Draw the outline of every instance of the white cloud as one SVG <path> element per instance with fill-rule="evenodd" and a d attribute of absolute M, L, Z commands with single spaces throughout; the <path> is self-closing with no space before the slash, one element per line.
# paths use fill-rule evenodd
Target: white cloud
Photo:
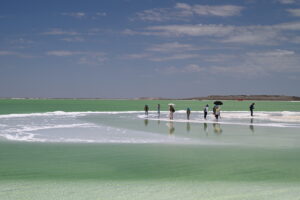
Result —
<path fill-rule="evenodd" d="M 285 4 L 292 4 L 296 3 L 296 0 L 276 0 L 280 3 Z"/>
<path fill-rule="evenodd" d="M 181 60 L 199 57 L 201 55 L 193 53 L 188 53 L 189 51 L 193 51 L 198 50 L 200 49 L 190 44 L 185 44 L 177 42 L 171 42 L 169 43 L 156 44 L 149 46 L 151 47 L 146 48 L 147 53 L 128 54 L 123 56 L 122 58 L 129 59 L 145 59 L 156 62 L 162 62 L 174 60 Z"/>
<path fill-rule="evenodd" d="M 188 4 L 184 3 L 177 3 L 175 6 L 175 8 L 187 10 L 191 10 L 192 8 L 192 6 Z"/>
<path fill-rule="evenodd" d="M 300 36 L 297 36 L 291 39 L 291 41 L 292 43 L 296 44 L 300 44 Z"/>
<path fill-rule="evenodd" d="M 233 16 L 241 14 L 240 13 L 243 9 L 244 8 L 240 6 L 230 5 L 213 6 L 205 5 L 191 5 L 184 3 L 177 3 L 174 7 L 170 8 L 156 8 L 142 11 L 137 13 L 136 16 L 138 19 L 146 21 L 157 21 L 162 22 L 160 21 L 177 20 L 186 20 L 190 17 L 197 16 L 211 16 L 226 17 Z"/>
<path fill-rule="evenodd" d="M 205 5 L 206 6 L 200 5 L 196 5 L 191 8 L 191 10 L 192 12 L 197 15 L 202 15 L 215 16 L 226 17 L 239 15 L 243 8 L 244 7 L 232 5 L 213 6 L 209 6 Z"/>
<path fill-rule="evenodd" d="M 296 22 L 283 23 L 271 26 L 265 26 L 267 28 L 272 29 L 278 30 L 281 31 L 299 31 L 300 29 L 300 21 L 294 21 Z M 260 26 L 260 27 L 264 27 L 264 26 Z"/>
<path fill-rule="evenodd" d="M 170 16 L 165 14 L 167 11 L 164 9 L 153 9 L 149 10 L 146 10 L 142 12 L 140 12 L 136 14 L 138 19 L 146 21 L 165 21 L 170 20 L 173 18 Z"/>
<path fill-rule="evenodd" d="M 69 37 L 65 38 L 60 39 L 67 42 L 81 42 L 85 41 L 84 38 L 80 37 Z"/>
<path fill-rule="evenodd" d="M 128 29 L 122 32 L 125 34 L 132 35 L 137 35 L 137 34 L 149 36 L 181 37 L 214 37 L 216 41 L 226 43 L 238 43 L 252 45 L 276 45 L 282 42 L 293 42 L 293 37 L 297 37 L 299 35 L 295 32 L 300 30 L 300 21 L 294 21 L 296 22 L 283 23 L 272 25 L 264 25 L 242 26 L 227 25 L 217 24 L 198 24 L 172 25 L 150 26 L 145 28 L 144 31 L 136 31 Z"/>
<path fill-rule="evenodd" d="M 106 54 L 101 52 L 90 52 L 86 53 L 80 58 L 78 63 L 80 64 L 89 65 L 100 65 L 107 60 Z"/>
<path fill-rule="evenodd" d="M 240 61 L 232 60 L 232 62 L 227 62 L 227 66 L 214 66 L 210 68 L 210 71 L 216 73 L 226 73 L 231 75 L 236 76 L 237 74 L 246 75 L 250 77 L 257 76 L 264 76 L 269 74 L 287 72 L 300 72 L 300 55 L 293 51 L 277 49 L 277 50 L 264 51 L 256 52 L 249 52 L 243 55 L 243 54 L 239 55 Z"/>
<path fill-rule="evenodd" d="M 239 76 L 244 77 L 248 77 L 250 78 L 260 76 L 262 77 L 270 75 L 274 76 L 274 73 L 300 73 L 300 56 L 297 52 L 289 50 L 283 49 L 274 49 L 276 50 L 261 51 L 257 51 L 245 53 L 231 54 L 224 54 L 223 57 L 226 57 L 226 61 L 222 60 L 216 60 L 212 63 L 207 63 L 204 68 L 200 63 L 196 63 L 184 66 L 176 66 L 164 67 L 157 69 L 157 71 L 167 73 L 204 73 L 213 75 L 218 74 L 235 77 Z M 215 55 L 215 57 L 219 57 L 221 55 Z"/>
<path fill-rule="evenodd" d="M 34 41 L 22 38 L 18 38 L 14 40 L 11 40 L 12 45 L 13 44 L 16 44 L 29 45 L 34 43 Z"/>
<path fill-rule="evenodd" d="M 181 53 L 169 54 L 167 53 L 171 53 L 169 52 L 163 52 L 166 53 L 168 54 L 151 54 L 147 53 L 128 54 L 123 56 L 122 58 L 129 59 L 145 59 L 156 62 L 162 62 L 174 60 L 183 60 L 187 59 L 196 58 L 200 56 L 199 54 L 195 54 Z"/>
<path fill-rule="evenodd" d="M 13 40 L 8 40 L 11 48 L 18 49 L 30 48 L 31 47 L 35 44 L 36 44 L 36 42 L 32 40 L 27 39 L 20 37 L 21 38 L 11 39 Z"/>
<path fill-rule="evenodd" d="M 300 17 L 300 9 L 287 9 L 288 12 L 292 15 L 298 17 Z"/>
<path fill-rule="evenodd" d="M 66 16 L 72 17 L 78 19 L 92 19 L 94 20 L 107 16 L 107 13 L 105 12 L 88 13 L 82 12 L 64 12 L 66 13 L 61 13 L 61 15 Z"/>
<path fill-rule="evenodd" d="M 158 73 L 163 73 L 168 74 L 181 73 L 181 72 L 180 68 L 172 66 L 168 66 L 170 67 L 157 68 L 154 70 Z"/>
<path fill-rule="evenodd" d="M 287 50 L 277 49 L 272 51 L 256 52 L 248 53 L 247 55 L 253 56 L 268 57 L 277 57 L 286 56 L 290 56 L 295 54 L 295 52 L 293 51 Z"/>
<path fill-rule="evenodd" d="M 199 54 L 173 54 L 175 55 L 161 56 L 156 56 L 149 58 L 149 60 L 157 62 L 161 62 L 173 60 L 181 60 L 193 58 L 199 57 Z"/>
<path fill-rule="evenodd" d="M 205 68 L 201 67 L 198 65 L 194 64 L 190 64 L 190 65 L 185 66 L 182 71 L 185 72 L 191 72 L 189 73 L 197 72 L 201 72 L 205 71 Z"/>
<path fill-rule="evenodd" d="M 156 68 L 156 70 L 155 71 L 159 73 L 173 74 L 176 73 L 197 73 L 204 72 L 206 69 L 203 67 L 198 66 L 200 65 L 194 64 L 189 64 L 189 65 L 178 67 L 172 66 L 160 68 Z"/>
<path fill-rule="evenodd" d="M 201 58 L 203 60 L 207 62 L 214 63 L 225 63 L 229 62 L 233 60 L 237 60 L 239 59 L 239 55 L 233 54 L 214 54 L 212 55 L 207 55 Z"/>
<path fill-rule="evenodd" d="M 60 29 L 52 29 L 52 30 L 45 32 L 41 33 L 44 35 L 67 35 L 71 36 L 80 35 L 78 32 L 72 31 L 67 31 Z"/>
<path fill-rule="evenodd" d="M 52 56 L 60 56 L 58 57 L 71 56 L 81 54 L 81 52 L 67 51 L 62 50 L 58 50 L 56 51 L 49 51 L 45 54 Z"/>
<path fill-rule="evenodd" d="M 62 13 L 62 15 L 72 17 L 79 19 L 85 18 L 86 17 L 86 13 L 82 12 L 71 12 L 69 13 Z"/>
<path fill-rule="evenodd" d="M 176 42 L 172 42 L 170 43 L 156 44 L 151 46 L 151 47 L 147 49 L 148 51 L 161 52 L 175 52 L 188 51 L 197 50 L 200 48 L 197 48 L 190 44 L 184 44 Z"/>
<path fill-rule="evenodd" d="M 77 56 L 78 58 L 78 64 L 94 65 L 98 65 L 101 64 L 105 61 L 107 60 L 106 54 L 102 52 L 95 52 L 77 51 L 71 51 L 61 50 L 57 50 L 55 51 L 50 51 L 46 52 L 46 55 L 51 56 L 65 57 L 72 56 Z"/>
<path fill-rule="evenodd" d="M 96 15 L 99 16 L 107 16 L 107 13 L 105 12 L 97 12 Z"/>
<path fill-rule="evenodd" d="M 149 33 L 153 33 L 158 35 L 167 36 L 222 36 L 227 35 L 232 32 L 235 28 L 234 26 L 216 25 L 215 24 L 209 25 L 198 24 L 196 25 L 172 25 L 156 26 L 152 26 L 145 29 L 152 32 L 147 32 Z"/>
<path fill-rule="evenodd" d="M 273 30 L 254 28 L 246 29 L 248 28 L 244 29 L 240 29 L 234 32 L 233 32 L 224 39 L 223 38 L 222 42 L 227 43 L 240 43 L 252 45 L 257 45 L 261 44 L 268 45 L 274 45 L 281 41 L 283 38 L 280 37 L 279 33 Z"/>
<path fill-rule="evenodd" d="M 6 51 L 0 51 L 0 56 L 12 55 L 16 55 L 17 53 L 16 52 Z"/>
<path fill-rule="evenodd" d="M 22 58 L 34 58 L 35 56 L 30 55 L 18 52 L 12 51 L 0 51 L 0 56 L 14 56 Z"/>
<path fill-rule="evenodd" d="M 141 54 L 128 54 L 123 56 L 122 58 L 129 59 L 141 59 L 150 57 L 152 55 L 144 53 L 139 53 Z"/>

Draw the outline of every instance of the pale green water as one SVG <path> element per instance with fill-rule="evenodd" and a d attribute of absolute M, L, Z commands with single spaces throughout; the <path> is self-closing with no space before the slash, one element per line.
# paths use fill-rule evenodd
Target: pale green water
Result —
<path fill-rule="evenodd" d="M 178 145 L 126 145 L 118 144 L 112 145 L 80 144 L 55 144 L 13 143 L 1 143 L 1 180 L 0 199 L 115 199 L 172 199 L 286 199 L 297 199 L 300 193 L 299 188 L 300 173 L 299 148 L 254 148 Z"/>
<path fill-rule="evenodd" d="M 167 121 L 165 112 L 159 119 L 152 114 L 146 119 L 142 113 L 115 113 L 107 114 L 103 113 L 79 114 L 61 113 L 42 115 L 0 115 L 0 136 L 2 135 L 0 146 L 0 200 L 24 199 L 121 199 L 212 199 L 216 200 L 263 199 L 300 199 L 300 154 L 299 113 L 271 112 L 257 112 L 253 120 L 245 113 L 233 112 L 223 113 L 223 117 L 217 124 L 212 118 L 204 122 L 200 113 L 192 112 L 191 122 L 184 120 L 184 113 L 179 113 L 177 108 L 174 122 Z M 66 104 L 63 110 L 69 110 L 76 111 L 77 107 L 73 103 L 61 101 L 54 106 L 51 101 L 35 100 L 37 103 L 19 110 L 21 114 L 28 111 L 35 112 L 41 110 L 50 111 Z M 284 110 L 284 105 L 298 109 L 300 102 L 271 102 L 269 109 L 275 109 L 275 105 Z M 139 105 L 134 105 L 129 102 L 128 110 L 142 106 L 144 102 Z M 2 113 L 16 113 L 12 107 L 8 107 Z M 80 100 L 80 105 L 100 109 L 95 105 L 83 105 Z M 20 100 L 20 104 L 27 104 L 29 100 Z M 235 102 L 227 102 L 223 107 L 228 104 L 234 106 Z M 9 99 L 2 106 L 12 103 Z M 177 103 L 183 107 L 186 101 Z M 14 101 L 12 105 L 22 107 Z M 242 102 L 245 107 L 249 103 Z M 115 106 L 115 102 L 110 105 Z M 25 141 L 16 141 L 21 139 Z"/>
<path fill-rule="evenodd" d="M 253 183 L 237 182 L 233 183 L 229 182 L 204 182 L 152 181 L 82 181 L 78 182 L 62 181 L 42 181 L 38 182 L 26 181 L 20 181 L 18 182 L 7 182 L 3 185 L 2 183 L 0 190 L 2 194 L 1 199 L 16 199 L 20 200 L 35 199 L 45 199 L 49 200 L 58 199 L 74 200 L 91 199 L 113 199 L 117 200 L 130 199 L 156 199 L 171 200 L 175 199 L 208 200 L 212 199 L 217 200 L 222 200 L 226 199 L 235 200 L 266 200 L 299 199 L 299 184 L 291 184 L 269 183 L 259 182 Z M 11 188 L 19 188 L 12 191 Z"/>
<path fill-rule="evenodd" d="M 67 112 L 76 111 L 136 111 L 143 110 L 145 104 L 149 104 L 150 110 L 157 110 L 157 103 L 161 104 L 161 110 L 168 110 L 168 103 L 172 102 L 176 104 L 176 110 L 184 110 L 188 107 L 190 107 L 192 111 L 195 110 L 202 111 L 204 106 L 208 103 L 212 108 L 213 104 L 213 101 L 197 101 L 193 100 L 189 101 L 175 100 L 82 100 L 64 99 L 66 100 L 52 99 L 39 100 L 35 99 L 0 99 L 0 114 L 21 113 L 47 112 L 58 111 L 65 111 Z M 300 102 L 289 102 L 267 101 L 256 101 L 256 111 L 300 111 Z M 231 111 L 248 111 L 250 105 L 253 101 L 223 101 L 224 105 L 222 106 L 222 110 Z"/>

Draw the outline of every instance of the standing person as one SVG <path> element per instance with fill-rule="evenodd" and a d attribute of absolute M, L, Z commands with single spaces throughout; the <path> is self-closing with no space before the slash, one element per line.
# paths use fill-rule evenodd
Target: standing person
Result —
<path fill-rule="evenodd" d="M 254 105 L 256 104 L 254 103 L 252 103 L 249 108 L 250 110 L 251 116 L 253 116 L 253 110 L 255 109 Z"/>
<path fill-rule="evenodd" d="M 213 111 L 213 115 L 216 115 L 216 108 L 219 106 L 215 105 L 214 104 Z"/>
<path fill-rule="evenodd" d="M 160 104 L 158 104 L 157 106 L 158 118 L 160 115 Z"/>
<path fill-rule="evenodd" d="M 220 112 L 221 110 L 220 106 L 216 106 L 215 114 L 215 118 L 218 120 L 220 116 Z"/>
<path fill-rule="evenodd" d="M 186 112 L 187 116 L 187 120 L 191 119 L 190 118 L 191 111 L 190 108 L 187 108 Z"/>
<path fill-rule="evenodd" d="M 204 108 L 204 119 L 207 119 L 208 109 L 209 109 L 209 105 L 207 104 Z"/>
<path fill-rule="evenodd" d="M 149 109 L 148 105 L 145 105 L 144 107 L 145 115 L 148 116 L 148 113 Z"/>
<path fill-rule="evenodd" d="M 173 105 L 169 105 L 169 116 L 170 120 L 173 120 L 173 115 L 175 111 L 175 107 L 174 109 Z"/>

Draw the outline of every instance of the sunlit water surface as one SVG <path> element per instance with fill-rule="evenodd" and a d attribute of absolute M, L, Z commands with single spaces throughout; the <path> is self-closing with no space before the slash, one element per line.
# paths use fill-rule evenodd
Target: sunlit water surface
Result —
<path fill-rule="evenodd" d="M 192 112 L 190 120 L 186 119 L 185 111 L 175 111 L 174 120 L 169 120 L 167 112 L 156 113 L 151 111 L 147 117 L 143 112 L 128 111 L 124 112 L 64 112 L 59 111 L 47 113 L 21 114 L 0 115 L 1 160 L 0 173 L 0 199 L 299 199 L 300 173 L 299 149 L 300 145 L 300 112 L 255 112 L 254 118 L 250 116 L 248 112 L 222 112 L 221 117 L 218 121 L 210 114 L 204 121 L 202 112 Z"/>

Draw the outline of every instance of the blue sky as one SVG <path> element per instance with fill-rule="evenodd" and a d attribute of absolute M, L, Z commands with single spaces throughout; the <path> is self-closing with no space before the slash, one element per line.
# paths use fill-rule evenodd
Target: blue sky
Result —
<path fill-rule="evenodd" d="M 25 1 L 2 0 L 0 10 L 0 97 L 87 98 L 96 98 L 175 97 L 192 97 L 212 95 L 251 94 L 275 94 L 300 96 L 300 0 L 199 0 L 195 1 L 153 0 L 89 0 L 63 1 L 29 0 Z"/>

